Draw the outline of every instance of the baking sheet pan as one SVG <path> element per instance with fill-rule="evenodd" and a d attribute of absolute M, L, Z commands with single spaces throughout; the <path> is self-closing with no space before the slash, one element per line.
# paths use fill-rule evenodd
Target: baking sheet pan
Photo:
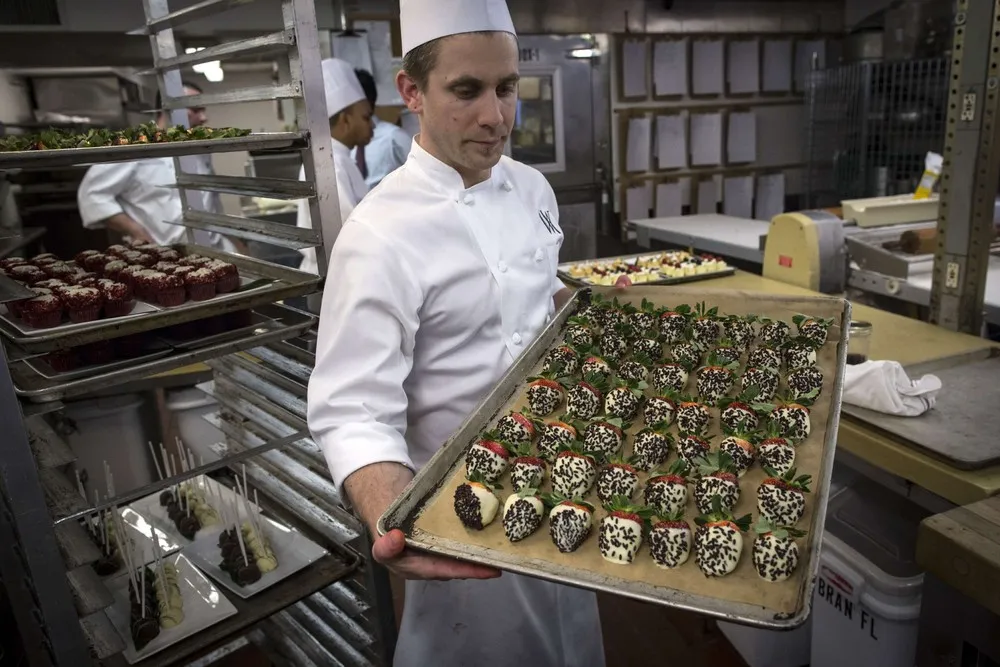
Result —
<path fill-rule="evenodd" d="M 315 291 L 320 278 L 316 275 L 245 256 L 231 254 L 200 246 L 187 244 L 175 244 L 170 246 L 185 255 L 197 254 L 230 262 L 238 267 L 241 277 L 241 287 L 235 291 L 206 301 L 188 301 L 177 307 L 156 309 L 149 312 L 77 325 L 67 325 L 27 335 L 5 319 L 0 318 L 0 333 L 27 352 L 47 352 L 147 331 L 208 317 L 256 307 Z"/>
<path fill-rule="evenodd" d="M 650 253 L 631 254 L 607 257 L 595 259 L 561 263 L 557 267 L 557 276 L 565 283 L 577 287 L 603 287 L 584 278 L 571 275 L 570 270 L 573 266 L 622 260 L 628 263 L 634 263 L 641 259 L 660 256 L 665 252 L 654 252 Z M 735 267 L 730 266 L 720 271 L 687 276 L 673 277 L 663 276 L 659 279 L 635 284 L 639 285 L 677 285 L 733 275 L 735 271 Z"/>
<path fill-rule="evenodd" d="M 734 290 L 713 290 L 673 287 L 634 286 L 627 289 L 597 288 L 593 291 L 636 303 L 646 298 L 660 306 L 704 301 L 726 313 L 756 313 L 789 321 L 796 312 L 835 319 L 828 342 L 819 353 L 818 364 L 825 376 L 821 397 L 812 410 L 812 435 L 796 449 L 799 473 L 813 475 L 813 492 L 808 496 L 806 514 L 798 526 L 809 533 L 800 541 L 801 561 L 797 572 L 787 582 L 772 584 L 759 579 L 750 561 L 752 535 L 745 536 L 743 553 L 736 571 L 722 579 L 704 578 L 693 557 L 682 567 L 671 571 L 654 567 L 645 543 L 631 566 L 607 564 L 598 554 L 596 532 L 603 510 L 596 511 L 594 534 L 573 554 L 559 554 L 550 541 L 545 525 L 525 541 L 512 545 L 505 538 L 499 518 L 484 531 L 467 531 L 453 514 L 452 494 L 464 475 L 463 455 L 467 446 L 502 415 L 523 405 L 524 378 L 536 373 L 547 350 L 561 339 L 563 325 L 592 291 L 580 290 L 571 302 L 564 307 L 451 439 L 445 444 L 379 520 L 380 533 L 396 527 L 404 531 L 410 546 L 549 580 L 698 612 L 732 621 L 773 629 L 789 629 L 802 624 L 809 615 L 839 420 L 850 303 L 835 297 L 789 297 Z M 756 520 L 756 488 L 765 475 L 757 465 L 741 481 L 741 497 L 735 515 L 752 513 Z M 691 498 L 685 513 L 690 522 L 697 513 Z M 713 409 L 713 432 L 718 433 L 718 409 Z M 509 474 L 501 482 L 510 493 Z M 642 426 L 638 424 L 628 432 L 633 434 Z M 588 499 L 597 501 L 593 491 Z M 720 438 L 710 440 L 715 447 Z"/>

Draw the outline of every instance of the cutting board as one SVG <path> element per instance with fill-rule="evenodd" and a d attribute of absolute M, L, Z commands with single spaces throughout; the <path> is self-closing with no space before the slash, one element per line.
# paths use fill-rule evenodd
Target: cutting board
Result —
<path fill-rule="evenodd" d="M 943 386 L 938 395 L 935 408 L 918 417 L 899 417 L 887 415 L 844 403 L 843 412 L 903 441 L 907 445 L 962 470 L 975 470 L 1000 464 L 1000 350 L 993 349 L 980 353 L 908 366 L 906 370 L 912 380 L 931 372 L 940 378 Z"/>

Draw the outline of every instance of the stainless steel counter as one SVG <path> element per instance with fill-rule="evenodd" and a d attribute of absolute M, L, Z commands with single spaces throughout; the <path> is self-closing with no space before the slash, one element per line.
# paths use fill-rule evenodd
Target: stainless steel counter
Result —
<path fill-rule="evenodd" d="M 770 226 L 768 222 L 714 214 L 700 214 L 687 216 L 630 220 L 629 224 L 635 229 L 639 246 L 649 248 L 653 240 L 748 262 L 757 265 L 762 265 L 764 242 Z"/>

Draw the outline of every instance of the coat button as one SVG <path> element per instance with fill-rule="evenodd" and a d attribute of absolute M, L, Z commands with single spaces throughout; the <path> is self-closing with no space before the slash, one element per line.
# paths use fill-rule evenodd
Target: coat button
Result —
<path fill-rule="evenodd" d="M 498 268 L 501 273 L 506 273 L 508 269 L 508 265 L 502 260 L 498 263 Z"/>
<path fill-rule="evenodd" d="M 466 194 L 463 198 L 463 203 L 467 205 L 472 205 L 474 202 L 474 198 L 471 194 Z"/>
<path fill-rule="evenodd" d="M 511 182 L 512 181 L 506 180 L 502 183 L 501 187 L 504 191 L 509 192 L 513 189 L 513 186 Z"/>
<path fill-rule="evenodd" d="M 522 342 L 522 337 L 518 334 L 520 333 L 515 332 L 512 336 L 512 342 L 516 345 L 520 345 Z"/>
<path fill-rule="evenodd" d="M 544 254 L 542 249 L 539 248 L 536 252 L 534 256 L 535 263 L 536 262 L 542 262 L 544 258 Z"/>

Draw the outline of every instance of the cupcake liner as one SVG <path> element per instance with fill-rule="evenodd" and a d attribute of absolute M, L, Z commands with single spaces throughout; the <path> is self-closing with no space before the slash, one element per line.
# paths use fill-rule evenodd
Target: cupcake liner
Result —
<path fill-rule="evenodd" d="M 104 313 L 107 318 L 119 317 L 130 314 L 135 306 L 135 302 L 133 298 L 126 300 L 107 300 L 104 304 Z"/>
<path fill-rule="evenodd" d="M 155 300 L 157 304 L 163 307 L 172 307 L 181 305 L 185 302 L 186 296 L 186 290 L 182 287 L 177 288 L 160 289 L 155 296 Z"/>
<path fill-rule="evenodd" d="M 61 310 L 54 310 L 56 311 L 38 313 L 28 312 L 22 312 L 22 318 L 25 323 L 34 328 L 50 328 L 59 325 L 62 321 L 62 314 Z"/>
<path fill-rule="evenodd" d="M 216 284 L 212 282 L 205 284 L 187 284 L 187 292 L 190 299 L 194 301 L 202 301 L 210 299 L 216 296 Z"/>
<path fill-rule="evenodd" d="M 100 317 L 101 305 L 98 303 L 97 305 L 80 309 L 74 309 L 68 310 L 69 319 L 74 323 L 80 323 L 94 321 Z"/>
<path fill-rule="evenodd" d="M 238 274 L 224 276 L 218 279 L 216 283 L 216 289 L 217 293 L 222 294 L 228 293 L 236 290 L 239 286 L 239 278 Z"/>

